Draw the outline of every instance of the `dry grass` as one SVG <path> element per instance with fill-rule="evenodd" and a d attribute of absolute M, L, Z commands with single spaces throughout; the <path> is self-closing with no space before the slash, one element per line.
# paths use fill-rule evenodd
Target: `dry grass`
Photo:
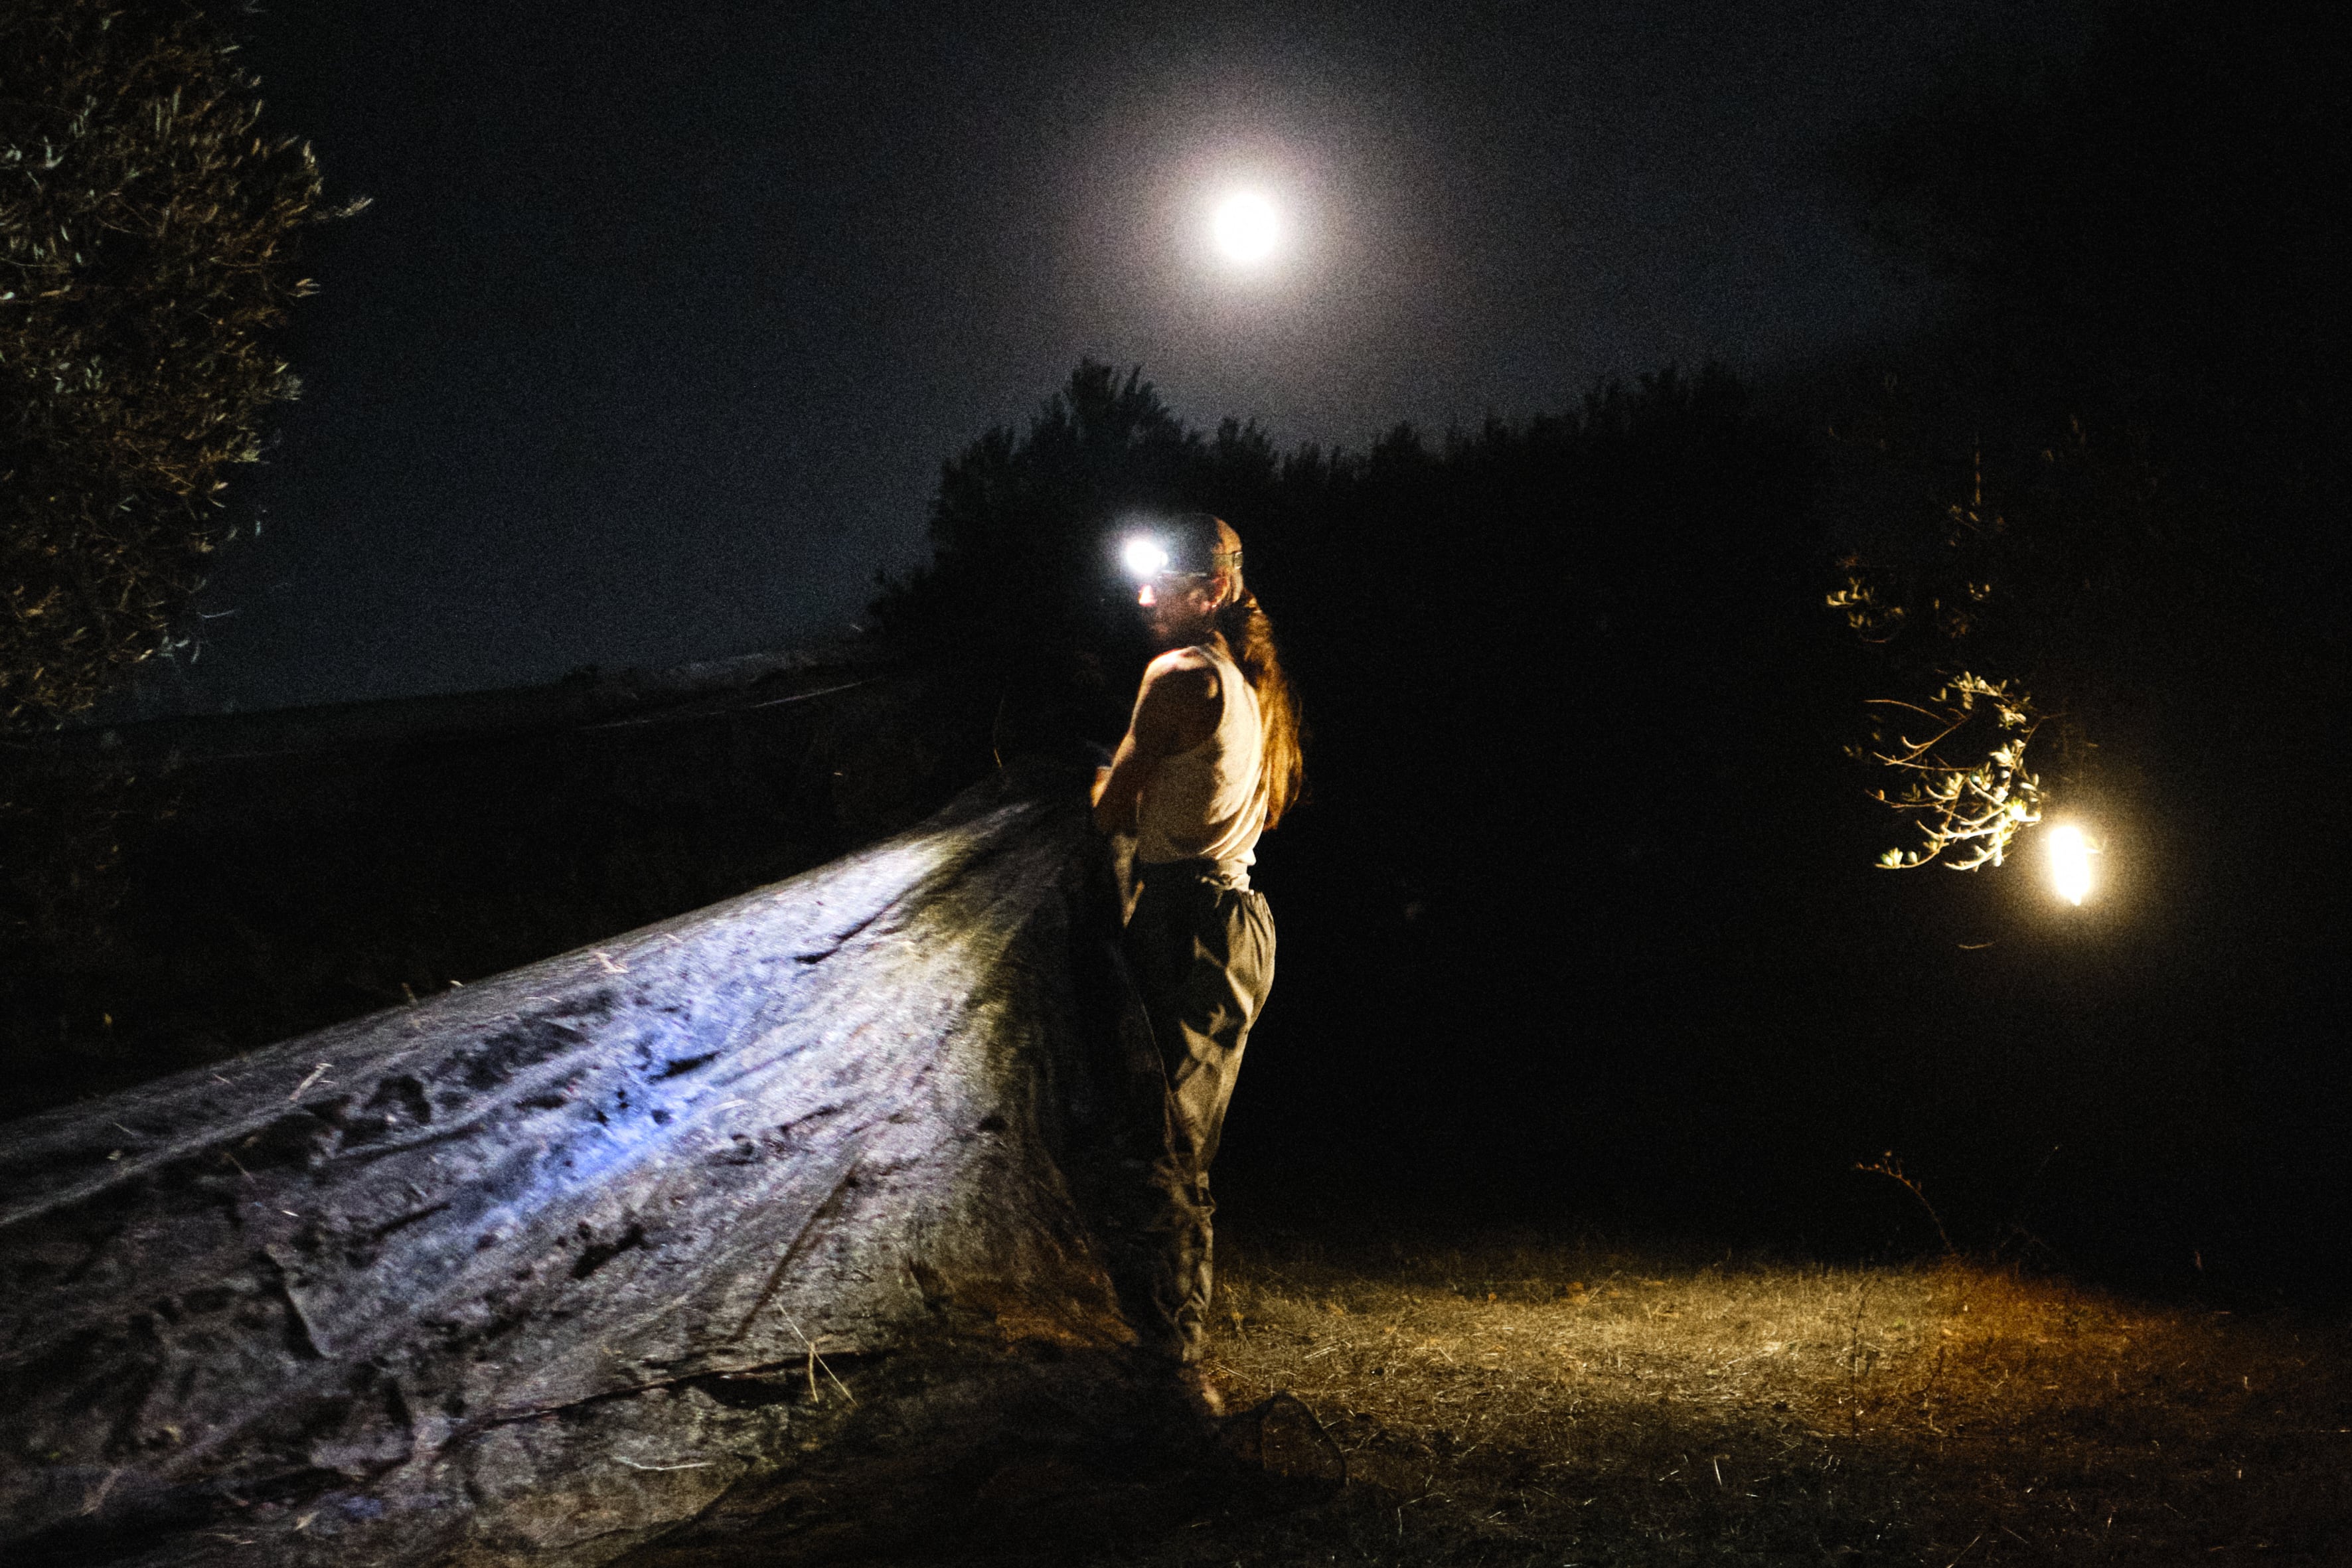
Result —
<path fill-rule="evenodd" d="M 1213 1368 L 1235 1408 L 1285 1388 L 1312 1405 L 1349 1458 L 1348 1487 L 1303 1510 L 1254 1519 L 1240 1510 L 1118 1555 L 1125 1563 L 1677 1563 L 1701 1562 L 1969 1564 L 2005 1563 L 2352 1563 L 2352 1336 L 2339 1324 L 2143 1305 L 2054 1281 L 1963 1263 L 1859 1269 L 1626 1252 L 1505 1237 L 1433 1245 L 1395 1240 L 1349 1249 L 1276 1234 L 1227 1246 Z M 1268 1445 L 1311 1469 L 1312 1446 L 1275 1433 Z"/>

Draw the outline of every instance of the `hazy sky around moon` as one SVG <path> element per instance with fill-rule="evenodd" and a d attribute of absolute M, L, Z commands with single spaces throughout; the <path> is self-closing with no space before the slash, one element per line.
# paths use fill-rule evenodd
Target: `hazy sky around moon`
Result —
<path fill-rule="evenodd" d="M 774 7 L 706 4 L 419 4 L 398 7 L 286 5 L 260 17 L 251 54 L 278 125 L 312 139 L 335 192 L 373 195 L 373 210 L 321 236 L 312 256 L 321 283 L 290 344 L 308 390 L 237 496 L 267 526 L 231 553 L 204 599 L 204 650 L 176 700 L 246 707 L 548 680 L 583 664 L 656 666 L 826 634 L 860 616 L 876 571 L 919 561 L 938 464 L 992 425 L 1024 419 L 1083 356 L 1136 364 L 1188 418 L 1255 417 L 1281 441 L 1358 445 L 1401 418 L 1433 426 L 1568 405 L 1601 377 L 1716 358 L 1760 375 L 1885 329 L 1903 302 L 1862 247 L 1831 154 L 1855 121 L 1900 102 L 1979 40 L 2057 47 L 2068 27 L 2017 0 L 1615 5 Z M 1246 269 L 1214 253 L 1214 202 L 1244 187 L 1266 193 L 1283 226 L 1276 255 Z"/>

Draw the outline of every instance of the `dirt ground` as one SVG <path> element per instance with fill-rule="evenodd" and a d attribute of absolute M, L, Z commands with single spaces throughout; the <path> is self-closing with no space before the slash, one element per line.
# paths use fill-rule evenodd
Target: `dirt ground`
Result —
<path fill-rule="evenodd" d="M 1300 1507 L 1226 1509 L 1099 1560 L 1134 1564 L 1628 1564 L 1716 1563 L 1874 1564 L 2352 1563 L 2352 1333 L 2340 1320 L 2129 1300 L 2054 1279 L 1966 1260 L 1865 1268 L 1544 1241 L 1531 1235 L 1404 1237 L 1336 1246 L 1303 1234 L 1239 1229 L 1224 1237 L 1213 1373 L 1236 1413 L 1286 1390 L 1261 1418 L 1242 1417 L 1239 1440 L 1260 1440 L 1268 1467 L 1321 1486 Z"/>

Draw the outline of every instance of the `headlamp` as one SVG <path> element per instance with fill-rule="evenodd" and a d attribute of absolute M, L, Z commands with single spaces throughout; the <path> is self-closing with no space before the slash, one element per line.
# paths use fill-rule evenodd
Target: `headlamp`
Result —
<path fill-rule="evenodd" d="M 1137 605 L 1149 608 L 1158 603 L 1157 584 L 1162 577 L 1206 575 L 1202 574 L 1176 569 L 1168 541 L 1157 533 L 1139 533 L 1130 536 L 1121 547 L 1121 560 L 1128 573 L 1138 584 Z"/>
<path fill-rule="evenodd" d="M 1221 571 L 1232 574 L 1237 582 L 1241 565 L 1240 552 L 1220 552 L 1217 520 L 1203 513 L 1148 525 L 1126 535 L 1118 546 L 1118 558 L 1125 571 L 1139 584 L 1138 604 L 1149 607 L 1157 602 L 1157 586 L 1169 578 L 1207 578 Z"/>
<path fill-rule="evenodd" d="M 1129 574 L 1139 580 L 1147 580 L 1159 575 L 1168 568 L 1170 559 L 1167 548 L 1159 539 L 1150 535 L 1138 535 L 1129 539 L 1122 548 L 1122 561 Z"/>

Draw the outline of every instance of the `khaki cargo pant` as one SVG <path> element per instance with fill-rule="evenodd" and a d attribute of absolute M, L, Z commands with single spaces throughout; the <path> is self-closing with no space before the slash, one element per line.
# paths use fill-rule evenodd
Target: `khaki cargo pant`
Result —
<path fill-rule="evenodd" d="M 1150 1169 L 1150 1213 L 1144 1225 L 1154 1265 L 1150 1271 L 1147 1333 L 1161 1336 L 1156 1348 L 1184 1362 L 1197 1361 L 1203 1350 L 1213 1282 L 1210 1173 L 1248 1035 L 1271 987 L 1275 951 L 1275 929 L 1263 894 L 1224 887 L 1201 862 L 1136 868 L 1143 886 L 1124 933 L 1123 947 L 1148 1016 L 1168 1089 L 1169 1150 Z"/>

